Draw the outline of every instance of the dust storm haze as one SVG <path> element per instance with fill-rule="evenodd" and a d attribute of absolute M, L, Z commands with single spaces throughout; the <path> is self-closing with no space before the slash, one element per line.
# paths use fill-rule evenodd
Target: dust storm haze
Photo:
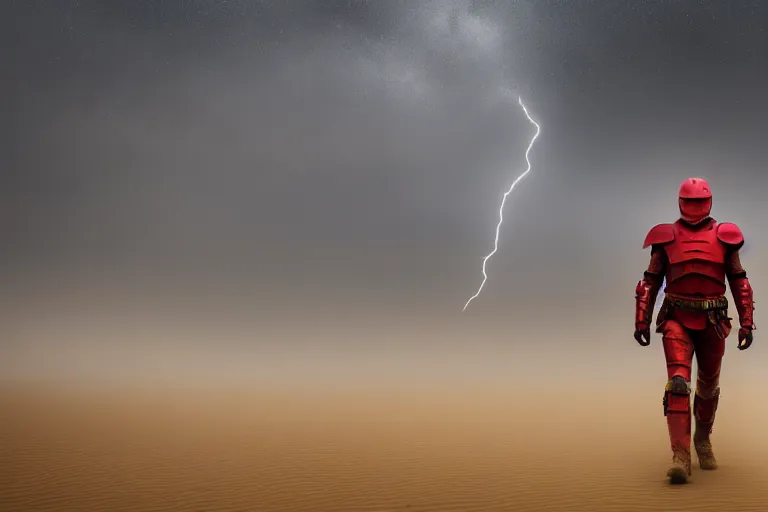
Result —
<path fill-rule="evenodd" d="M 2 396 L 19 411 L 14 424 L 52 421 L 28 403 L 56 403 L 57 414 L 77 425 L 70 410 L 47 394 L 26 386 L 77 384 L 102 393 L 116 383 L 160 395 L 179 386 L 257 395 L 253 402 L 228 397 L 229 413 L 260 404 L 283 423 L 312 425 L 315 417 L 349 423 L 349 411 L 443 425 L 462 418 L 509 448 L 533 430 L 576 422 L 573 437 L 580 437 L 591 420 L 604 438 L 643 425 L 643 442 L 627 448 L 664 466 L 666 443 L 660 403 L 665 373 L 660 339 L 644 350 L 632 341 L 634 288 L 648 261 L 641 242 L 650 226 L 677 218 L 676 189 L 685 177 L 702 175 L 713 185 L 715 219 L 739 223 L 748 238 L 743 260 L 759 299 L 768 287 L 764 196 L 768 190 L 768 5 L 758 2 L 417 1 L 187 1 L 118 3 L 16 1 L 3 8 L 3 54 L 10 79 L 0 82 L 5 114 L 1 129 L 0 203 L 2 296 L 0 371 L 11 390 Z M 731 338 L 723 372 L 723 428 L 739 439 L 743 422 L 764 422 L 746 405 L 765 400 L 761 331 L 752 350 L 738 354 Z M 491 250 L 501 194 L 526 166 L 524 152 L 535 130 L 513 99 L 520 95 L 543 130 L 530 156 L 534 168 L 508 199 L 499 249 L 488 265 L 489 281 L 464 314 L 461 309 L 480 284 L 482 258 Z M 516 503 L 509 495 L 493 506 L 460 497 L 413 505 L 413 510 L 501 510 Z M 396 506 L 329 498 L 318 510 L 381 510 Z M 290 509 L 280 496 L 251 489 L 269 511 Z M 427 406 L 392 405 L 402 393 L 424 397 Z M 34 462 L 21 447 L 10 454 L 21 468 Z M 758 450 L 730 439 L 731 454 Z M 526 422 L 506 438 L 499 424 Z M 298 393 L 296 411 L 282 402 L 285 393 Z M 653 469 L 639 479 L 658 491 Z M 601 400 L 619 405 L 622 415 L 603 408 Z M 246 501 L 232 510 L 262 510 Z M 349 398 L 364 388 L 372 395 Z M 264 419 L 251 410 L 248 422 Z"/>

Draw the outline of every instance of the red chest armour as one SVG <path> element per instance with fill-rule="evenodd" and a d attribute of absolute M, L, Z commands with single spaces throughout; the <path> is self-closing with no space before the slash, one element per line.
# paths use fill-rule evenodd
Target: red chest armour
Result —
<path fill-rule="evenodd" d="M 679 292 L 687 295 L 693 293 L 709 296 L 715 294 L 721 294 L 725 292 L 725 268 L 726 246 L 717 238 L 717 222 L 711 221 L 708 225 L 695 229 L 679 222 L 673 224 L 675 236 L 673 241 L 664 245 L 669 264 L 667 275 L 667 290 L 674 293 L 675 288 L 680 288 Z M 682 285 L 684 280 L 689 285 Z"/>

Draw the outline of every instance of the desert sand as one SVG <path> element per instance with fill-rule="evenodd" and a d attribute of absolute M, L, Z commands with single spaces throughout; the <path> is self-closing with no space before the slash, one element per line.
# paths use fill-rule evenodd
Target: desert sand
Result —
<path fill-rule="evenodd" d="M 648 383 L 606 389 L 598 384 L 563 385 L 511 380 L 503 385 L 429 385 L 392 388 L 311 386 L 198 389 L 167 386 L 100 386 L 94 382 L 74 386 L 6 381 L 0 394 L 0 456 L 0 508 L 4 511 L 208 511 L 321 512 L 582 511 L 768 511 L 768 444 L 764 435 L 768 413 L 753 407 L 737 392 L 725 393 L 713 439 L 722 468 L 714 472 L 695 471 L 690 485 L 673 487 L 664 480 L 668 457 L 659 386 Z"/>

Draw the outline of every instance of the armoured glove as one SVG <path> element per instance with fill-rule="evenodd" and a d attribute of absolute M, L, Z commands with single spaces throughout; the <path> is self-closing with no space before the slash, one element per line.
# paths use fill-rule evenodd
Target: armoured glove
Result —
<path fill-rule="evenodd" d="M 751 345 L 753 341 L 753 336 L 752 329 L 743 327 L 741 327 L 738 332 L 738 350 L 744 350 L 748 349 Z"/>
<path fill-rule="evenodd" d="M 650 332 L 650 328 L 647 324 L 641 323 L 637 323 L 635 327 L 634 337 L 637 342 L 642 346 L 649 346 L 651 333 Z"/>

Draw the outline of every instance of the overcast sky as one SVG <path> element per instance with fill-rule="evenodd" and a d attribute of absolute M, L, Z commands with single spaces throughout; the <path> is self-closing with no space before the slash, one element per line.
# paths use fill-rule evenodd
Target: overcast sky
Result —
<path fill-rule="evenodd" d="M 17 277 L 13 293 L 113 296 L 129 289 L 143 293 L 248 298 L 239 303 L 257 318 L 288 311 L 323 311 L 340 318 L 354 310 L 456 314 L 481 282 L 481 258 L 491 250 L 501 193 L 525 167 L 524 151 L 534 130 L 514 100 L 520 94 L 543 131 L 531 154 L 533 170 L 508 199 L 499 251 L 488 265 L 490 280 L 467 314 L 493 314 L 516 321 L 607 317 L 630 326 L 633 290 L 648 260 L 641 243 L 652 224 L 676 219 L 676 188 L 686 176 L 704 175 L 714 188 L 714 217 L 741 224 L 751 245 L 744 260 L 759 295 L 768 237 L 763 222 L 768 180 L 768 3 L 760 1 L 405 1 L 56 1 L 32 0 L 7 4 L 2 15 L 6 78 L 0 86 L 5 107 L 0 184 L 4 271 Z"/>

